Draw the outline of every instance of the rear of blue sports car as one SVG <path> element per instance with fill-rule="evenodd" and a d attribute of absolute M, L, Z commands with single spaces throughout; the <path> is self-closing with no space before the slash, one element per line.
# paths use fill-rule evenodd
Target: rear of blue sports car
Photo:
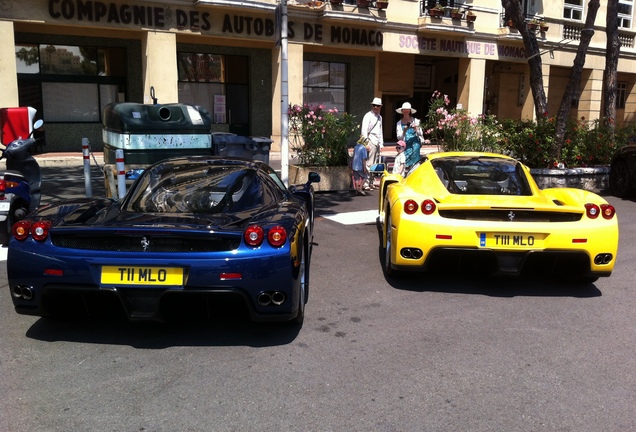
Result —
<path fill-rule="evenodd" d="M 45 207 L 14 226 L 14 237 L 10 242 L 7 265 L 9 284 L 15 308 L 18 313 L 40 316 L 74 314 L 102 315 L 107 307 L 114 306 L 133 320 L 162 320 L 172 313 L 185 314 L 210 314 L 223 298 L 236 299 L 245 306 L 252 319 L 286 321 L 297 317 L 304 309 L 310 230 L 306 203 L 287 193 L 286 189 L 268 183 L 245 166 L 222 166 L 220 170 L 192 162 L 189 169 L 165 165 L 143 175 L 122 202 L 106 200 L 82 200 Z"/>

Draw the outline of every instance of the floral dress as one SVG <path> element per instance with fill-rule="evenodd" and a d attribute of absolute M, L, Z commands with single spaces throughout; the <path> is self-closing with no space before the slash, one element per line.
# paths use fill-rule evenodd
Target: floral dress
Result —
<path fill-rule="evenodd" d="M 402 123 L 402 120 L 398 121 L 397 130 L 396 129 L 398 139 L 404 140 L 406 144 L 406 149 L 404 150 L 405 160 L 405 167 L 408 169 L 420 160 L 421 138 L 422 133 L 421 130 L 419 120 L 413 117 L 411 124 L 411 127 L 407 128 L 406 123 Z"/>

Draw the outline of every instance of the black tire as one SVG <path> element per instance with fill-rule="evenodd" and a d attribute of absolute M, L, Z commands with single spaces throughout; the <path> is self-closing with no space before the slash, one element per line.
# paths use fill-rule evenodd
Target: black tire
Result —
<path fill-rule="evenodd" d="M 618 160 L 611 166 L 609 182 L 611 193 L 615 196 L 621 198 L 627 197 L 631 191 L 630 174 L 628 164 L 623 160 Z"/>
<path fill-rule="evenodd" d="M 9 212 L 8 212 L 6 221 L 0 222 L 0 245 L 8 246 L 9 241 L 12 236 L 12 230 L 13 224 L 25 218 L 28 213 L 28 206 L 25 206 L 23 201 L 17 200 L 13 202 Z"/>
<path fill-rule="evenodd" d="M 300 284 L 298 307 L 298 314 L 291 322 L 296 325 L 301 326 L 303 325 L 305 313 L 305 306 L 308 298 L 309 282 L 309 258 L 307 252 L 307 244 L 302 249 L 299 278 Z"/>
<path fill-rule="evenodd" d="M 4 247 L 8 246 L 9 241 L 12 235 L 12 227 L 14 223 L 14 216 L 15 208 L 12 206 L 9 211 L 5 220 L 0 223 L 0 242 Z"/>
<path fill-rule="evenodd" d="M 2 222 L 0 222 L 0 244 L 6 247 L 8 246 L 9 240 L 11 235 L 11 224 L 9 224 L 9 218 L 10 216 L 8 215 L 6 220 Z"/>
<path fill-rule="evenodd" d="M 391 251 L 392 247 L 391 234 L 392 230 L 391 225 L 391 220 L 390 211 L 391 210 L 387 209 L 384 220 L 384 236 L 385 240 L 384 257 L 383 267 L 386 276 L 390 276 L 395 275 L 395 270 L 391 266 Z"/>

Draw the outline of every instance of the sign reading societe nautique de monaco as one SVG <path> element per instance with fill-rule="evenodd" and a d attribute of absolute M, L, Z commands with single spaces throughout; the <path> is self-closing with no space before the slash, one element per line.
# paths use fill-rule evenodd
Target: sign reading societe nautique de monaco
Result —
<path fill-rule="evenodd" d="M 113 3 L 90 0 L 48 0 L 48 16 L 55 21 L 63 21 L 75 25 L 82 24 L 121 28 L 148 28 L 160 30 L 188 31 L 212 36 L 257 39 L 274 41 L 278 39 L 276 21 L 274 16 L 241 15 L 228 13 L 216 13 L 205 9 L 181 8 L 170 6 Z M 288 23 L 288 40 L 327 45 L 337 45 L 360 49 L 381 49 L 385 51 L 420 53 L 435 55 L 466 57 L 525 59 L 525 53 L 523 47 L 474 41 L 467 42 L 462 40 L 395 33 L 387 33 L 374 29 L 296 20 L 291 17 Z"/>

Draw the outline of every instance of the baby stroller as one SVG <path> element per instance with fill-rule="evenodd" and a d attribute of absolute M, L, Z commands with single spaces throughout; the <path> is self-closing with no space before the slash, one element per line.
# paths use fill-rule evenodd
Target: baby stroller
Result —
<path fill-rule="evenodd" d="M 375 159 L 371 165 L 369 171 L 369 184 L 374 186 L 379 187 L 380 182 L 380 178 L 381 178 L 386 169 L 386 164 L 383 155 L 382 157 L 379 150 L 376 154 Z"/>

